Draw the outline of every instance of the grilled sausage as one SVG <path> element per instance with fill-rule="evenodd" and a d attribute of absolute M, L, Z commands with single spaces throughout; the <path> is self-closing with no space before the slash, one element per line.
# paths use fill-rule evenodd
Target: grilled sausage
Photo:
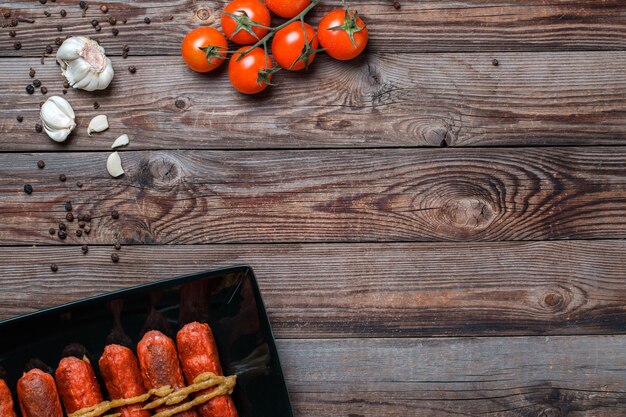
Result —
<path fill-rule="evenodd" d="M 17 384 L 17 389 L 18 399 L 23 417 L 63 417 L 63 413 L 59 399 L 56 385 L 53 377 L 39 369 L 35 368 L 24 374 Z"/>
<path fill-rule="evenodd" d="M 86 360 L 73 357 L 66 357 L 61 360 L 55 373 L 55 378 L 59 394 L 67 413 L 71 414 L 83 408 L 97 405 L 103 401 L 102 393 L 91 364 Z"/>
<path fill-rule="evenodd" d="M 180 361 L 182 365 L 184 374 L 188 384 L 192 384 L 194 379 L 204 372 L 211 372 L 217 375 L 223 375 L 216 343 L 209 325 L 196 322 L 192 322 L 184 326 L 178 333 L 176 339 Z M 198 407 L 198 412 L 201 417 L 237 417 L 237 412 L 231 397 L 227 395 L 223 395 L 214 398 Z M 209 392 L 211 389 L 199 393 L 202 394 Z"/>
<path fill-rule="evenodd" d="M 157 388 L 168 385 L 175 389 L 182 389 L 185 385 L 175 345 L 173 341 L 162 333 L 154 330 L 146 333 L 137 346 L 137 353 L 145 388 L 150 389 Z M 177 414 L 176 417 L 199 417 L 195 410 L 190 410 L 185 412 Z M 158 413 L 159 412 L 168 408 L 164 406 L 157 409 Z"/>
<path fill-rule="evenodd" d="M 0 417 L 16 417 L 16 414 L 14 410 L 14 405 L 11 393 L 5 381 L 0 378 Z"/>
<path fill-rule="evenodd" d="M 103 378 L 110 399 L 123 399 L 130 398 L 144 394 L 146 392 L 137 360 L 135 356 L 131 350 L 121 345 L 107 345 L 104 350 L 103 354 L 99 361 L 99 368 Z M 142 410 L 143 404 L 137 404 L 121 407 L 119 410 L 121 417 L 148 417 L 152 414 L 146 410 Z"/>

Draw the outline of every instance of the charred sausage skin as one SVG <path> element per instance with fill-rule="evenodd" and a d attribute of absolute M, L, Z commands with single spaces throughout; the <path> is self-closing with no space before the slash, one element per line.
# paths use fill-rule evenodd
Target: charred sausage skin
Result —
<path fill-rule="evenodd" d="M 55 373 L 55 379 L 60 397 L 67 413 L 71 414 L 83 408 L 97 405 L 103 401 L 102 393 L 91 364 L 87 360 L 74 357 L 65 357 L 60 362 Z"/>
<path fill-rule="evenodd" d="M 148 389 L 158 388 L 169 384 L 173 389 L 180 389 L 185 387 L 184 379 L 182 373 L 175 345 L 171 338 L 158 331 L 153 330 L 146 333 L 137 346 L 137 351 L 141 372 L 145 387 Z M 185 412 L 177 414 L 176 417 L 198 417 L 196 410 L 190 410 Z M 164 406 L 157 409 L 158 412 L 168 408 Z"/>
<path fill-rule="evenodd" d="M 144 394 L 146 392 L 137 360 L 133 352 L 124 346 L 112 344 L 114 345 L 107 345 L 99 361 L 99 368 L 103 378 L 108 394 L 111 399 L 123 399 L 130 398 Z M 142 404 L 137 404 L 121 407 L 119 410 L 121 417 L 148 417 L 152 414 L 146 410 L 142 410 Z"/>
<path fill-rule="evenodd" d="M 11 393 L 5 381 L 0 378 L 0 417 L 16 417 L 16 414 L 14 410 L 14 404 Z"/>
<path fill-rule="evenodd" d="M 184 326 L 178 333 L 176 337 L 179 356 L 183 369 L 184 374 L 188 384 L 192 384 L 194 379 L 204 372 L 211 372 L 217 375 L 223 375 L 222 367 L 220 363 L 218 349 L 212 332 L 209 326 L 203 323 L 193 322 Z M 201 417 L 237 417 L 237 412 L 231 397 L 226 395 L 222 395 L 214 398 L 198 407 L 197 410 Z M 202 392 L 203 393 L 210 392 L 210 389 Z"/>
<path fill-rule="evenodd" d="M 53 377 L 39 369 L 34 369 L 24 374 L 17 384 L 17 389 L 18 399 L 23 417 L 63 417 L 63 413 L 59 399 L 56 385 Z"/>

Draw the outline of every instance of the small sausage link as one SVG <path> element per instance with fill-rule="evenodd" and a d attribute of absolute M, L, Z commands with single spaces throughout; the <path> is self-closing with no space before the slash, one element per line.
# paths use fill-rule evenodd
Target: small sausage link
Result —
<path fill-rule="evenodd" d="M 0 378 L 0 417 L 16 417 L 16 414 L 14 410 L 14 404 L 13 400 L 12 395 L 5 381 Z"/>
<path fill-rule="evenodd" d="M 71 414 L 83 408 L 97 405 L 103 401 L 102 393 L 91 364 L 87 360 L 74 357 L 65 357 L 60 362 L 55 373 L 55 378 L 59 394 L 67 413 Z"/>
<path fill-rule="evenodd" d="M 171 338 L 158 331 L 153 330 L 146 333 L 137 346 L 137 353 L 145 387 L 148 389 L 158 388 L 169 384 L 173 389 L 180 389 L 185 387 L 184 379 L 182 373 L 175 345 Z M 176 415 L 178 417 L 198 417 L 196 410 L 190 410 Z M 165 405 L 157 409 L 158 412 L 168 409 Z"/>
<path fill-rule="evenodd" d="M 24 374 L 17 384 L 17 389 L 18 399 L 23 417 L 63 417 L 63 413 L 59 399 L 56 385 L 53 377 L 39 369 L 35 368 Z"/>
<path fill-rule="evenodd" d="M 192 322 L 184 326 L 178 333 L 176 337 L 179 356 L 187 383 L 192 384 L 194 379 L 204 372 L 211 372 L 217 375 L 223 375 L 216 343 L 210 327 L 206 324 L 196 322 Z M 214 398 L 198 407 L 198 412 L 201 417 L 237 417 L 237 412 L 231 397 L 228 395 L 222 395 Z M 198 393 L 203 394 L 210 392 L 211 389 Z"/>
<path fill-rule="evenodd" d="M 103 354 L 99 361 L 99 367 L 110 399 L 123 399 L 130 398 L 145 394 L 146 390 L 142 378 L 138 362 L 133 352 L 126 347 L 119 345 L 112 344 L 105 347 Z M 122 407 L 119 410 L 121 417 L 148 417 L 152 415 L 148 410 L 142 410 L 143 404 L 135 404 Z"/>

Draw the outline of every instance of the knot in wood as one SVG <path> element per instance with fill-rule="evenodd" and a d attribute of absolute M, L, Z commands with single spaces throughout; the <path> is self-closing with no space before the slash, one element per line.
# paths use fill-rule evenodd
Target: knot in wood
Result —
<path fill-rule="evenodd" d="M 549 293 L 544 297 L 544 301 L 545 305 L 551 308 L 555 308 L 561 305 L 564 301 L 563 296 L 557 293 Z"/>
<path fill-rule="evenodd" d="M 149 162 L 150 172 L 155 184 L 160 184 L 158 183 L 169 185 L 173 184 L 179 181 L 181 173 L 181 169 L 177 160 L 167 157 L 158 157 Z"/>
<path fill-rule="evenodd" d="M 443 215 L 444 221 L 453 226 L 460 229 L 484 229 L 494 220 L 494 211 L 488 202 L 475 197 L 468 197 L 456 199 L 446 201 L 441 209 Z"/>
<path fill-rule="evenodd" d="M 561 417 L 561 411 L 558 409 L 553 407 L 549 407 L 540 411 L 537 415 L 537 417 Z"/>
<path fill-rule="evenodd" d="M 201 8 L 197 10 L 195 14 L 198 19 L 202 21 L 206 21 L 210 20 L 211 22 L 215 20 L 213 16 L 213 11 L 209 9 L 205 8 Z"/>

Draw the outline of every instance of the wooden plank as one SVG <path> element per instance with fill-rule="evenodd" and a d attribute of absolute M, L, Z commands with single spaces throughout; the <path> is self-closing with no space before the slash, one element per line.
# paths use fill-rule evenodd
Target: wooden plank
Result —
<path fill-rule="evenodd" d="M 160 246 L 124 246 L 117 253 L 112 247 L 92 246 L 84 257 L 79 247 L 23 247 L 3 248 L 0 253 L 0 319 L 6 318 L 119 289 L 204 270 L 241 264 L 250 264 L 257 275 L 275 333 L 282 338 L 307 338 L 514 335 L 545 334 L 599 334 L 626 333 L 626 285 L 623 272 L 626 241 L 563 241 L 559 242 L 538 242 L 386 244 L 226 245 Z M 120 262 L 114 265 L 109 258 L 113 251 L 120 256 Z M 58 264 L 59 272 L 51 273 L 51 263 Z"/>
<path fill-rule="evenodd" d="M 536 50 L 624 50 L 626 46 L 626 6 L 622 0 L 586 1 L 538 0 L 512 2 L 505 0 L 469 0 L 461 2 L 451 0 L 401 1 L 401 8 L 397 11 L 390 0 L 352 0 L 349 5 L 364 15 L 370 28 L 370 50 L 393 52 L 471 51 Z M 14 17 L 34 19 L 34 23 L 19 23 L 16 29 L 17 37 L 0 36 L 0 56 L 41 56 L 47 44 L 53 44 L 55 37 L 69 35 L 84 35 L 96 37 L 116 55 L 121 55 L 123 43 L 129 44 L 133 55 L 178 55 L 181 41 L 186 32 L 200 25 L 220 26 L 219 17 L 225 1 L 199 1 L 193 0 L 92 2 L 84 18 L 75 0 L 51 1 L 44 5 L 30 1 L 9 0 L 3 3 L 3 10 L 11 10 Z M 309 21 L 316 25 L 324 13 L 340 4 L 339 0 L 325 0 L 310 17 Z M 113 36 L 111 26 L 104 21 L 112 15 L 120 22 L 123 17 L 127 18 L 127 24 L 118 23 L 119 36 Z M 96 32 L 90 23 L 93 18 L 101 21 L 102 32 Z M 104 16 L 97 7 L 103 3 L 108 5 L 110 11 Z M 13 43 L 17 40 L 23 44 L 21 50 L 14 50 Z M 65 19 L 58 16 L 61 9 L 68 11 Z M 152 20 L 150 25 L 143 23 L 146 16 Z M 44 10 L 53 14 L 50 18 L 44 17 Z M 57 30 L 58 24 L 62 24 L 62 33 Z M 7 33 L 8 27 L 1 31 Z"/>
<path fill-rule="evenodd" d="M 88 214 L 93 218 L 90 236 L 75 237 L 76 221 L 69 225 L 69 236 L 65 243 L 111 244 L 117 239 L 126 244 L 255 243 L 393 241 L 480 241 L 626 238 L 626 149 L 597 147 L 571 148 L 467 149 L 388 149 L 384 150 L 270 151 L 131 151 L 121 153 L 126 174 L 120 179 L 109 178 L 105 168 L 107 153 L 0 154 L 0 244 L 61 244 L 60 240 L 47 232 L 66 216 L 64 202 L 72 201 L 75 215 Z M 29 196 L 22 190 L 26 182 L 36 190 Z M 109 213 L 115 209 L 121 213 L 120 220 L 112 220 Z M 39 159 L 46 161 L 46 169 L 37 169 Z M 69 178 L 67 182 L 58 181 L 61 172 Z"/>
<path fill-rule="evenodd" d="M 494 67 L 488 54 L 371 55 L 359 61 L 346 64 L 322 57 L 309 75 L 281 73 L 277 75 L 278 85 L 262 97 L 245 97 L 232 89 L 225 70 L 211 77 L 190 72 L 178 58 L 149 57 L 128 59 L 114 58 L 117 75 L 109 90 L 98 93 L 70 90 L 66 96 L 76 111 L 79 125 L 67 144 L 57 144 L 42 134 L 34 134 L 34 124 L 38 122 L 39 102 L 46 98 L 38 92 L 29 96 L 25 91 L 30 66 L 37 69 L 37 77 L 49 88 L 49 94 L 62 95 L 63 83 L 59 67 L 32 59 L 0 59 L 0 78 L 6 81 L 5 98 L 0 104 L 0 151 L 67 150 L 108 149 L 113 140 L 122 133 L 130 134 L 133 149 L 162 149 L 311 148 L 417 146 L 441 146 L 580 145 L 623 144 L 626 136 L 626 52 L 586 52 L 582 53 L 519 53 L 499 54 L 500 66 Z M 108 114 L 111 126 L 109 131 L 96 137 L 87 137 L 86 124 L 96 114 Z M 133 76 L 125 68 L 131 64 L 139 69 Z M 19 113 L 26 119 L 21 124 L 15 120 Z M 101 106 L 97 111 L 93 109 L 94 100 Z"/>
<path fill-rule="evenodd" d="M 559 416 L 584 417 L 618 417 L 626 414 L 626 336 L 593 336 L 589 337 L 550 337 L 433 339 L 279 340 L 278 345 L 296 415 L 322 417 L 349 416 L 354 417 L 405 416 L 473 416 L 486 415 L 498 417 Z"/>

